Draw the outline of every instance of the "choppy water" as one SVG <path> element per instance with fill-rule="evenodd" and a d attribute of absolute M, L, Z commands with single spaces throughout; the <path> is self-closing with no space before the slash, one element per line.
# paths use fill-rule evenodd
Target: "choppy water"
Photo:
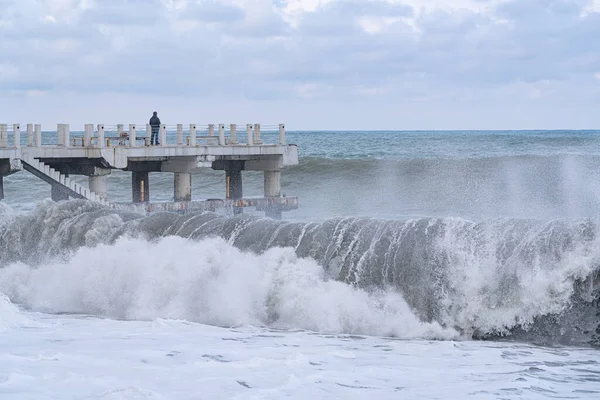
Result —
<path fill-rule="evenodd" d="M 42 335 L 50 329 L 71 342 L 90 334 L 118 353 L 125 350 L 108 332 L 136 331 L 132 346 L 143 346 L 139 335 L 151 335 L 161 349 L 172 348 L 156 330 L 156 321 L 167 319 L 190 321 L 191 325 L 174 323 L 169 329 L 182 334 L 183 358 L 170 366 L 188 375 L 190 358 L 198 357 L 190 330 L 202 337 L 229 337 L 232 327 L 249 339 L 237 349 L 248 357 L 241 365 L 262 365 L 267 372 L 289 365 L 276 384 L 254 370 L 231 385 L 215 364 L 201 366 L 211 370 L 215 391 L 220 387 L 232 395 L 270 397 L 293 395 L 364 397 L 375 390 L 384 397 L 400 391 L 442 399 L 452 387 L 457 398 L 596 398 L 600 392 L 598 354 L 594 347 L 600 345 L 600 244 L 598 240 L 600 193 L 600 132 L 288 132 L 288 142 L 299 144 L 300 165 L 282 171 L 282 192 L 300 197 L 300 209 L 284 215 L 284 222 L 265 219 L 255 211 L 234 218 L 213 214 L 158 214 L 148 217 L 103 209 L 80 200 L 55 204 L 46 199 L 50 188 L 24 172 L 5 178 L 6 201 L 0 207 L 0 292 L 9 297 L 0 308 L 0 327 L 23 354 L 48 353 L 48 343 L 27 334 Z M 201 170 L 194 173 L 194 198 L 223 197 L 224 177 L 222 171 Z M 138 376 L 134 390 L 121 379 L 122 392 L 110 392 L 110 384 L 102 385 L 115 398 L 150 398 L 174 396 L 174 387 L 157 388 Z M 18 379 L 46 385 L 37 373 L 26 370 L 28 378 L 3 372 L 0 366 L 0 391 L 13 387 L 12 395 L 25 392 Z M 173 182 L 171 174 L 151 174 L 151 199 L 170 200 Z M 118 171 L 109 178 L 109 191 L 113 200 L 126 201 L 130 195 L 129 175 Z M 249 172 L 243 176 L 245 195 L 261 195 L 262 175 Z M 443 375 L 444 365 L 457 370 L 444 382 L 420 374 L 417 364 Z M 67 368 L 82 368 L 81 382 L 96 379 L 95 372 L 68 358 Z M 229 360 L 226 347 L 215 346 L 211 360 Z M 329 349 L 333 357 L 316 360 L 320 345 Z M 369 339 L 348 343 L 343 335 L 350 334 Z M 251 349 L 259 343 L 267 350 L 257 355 Z M 71 314 L 110 318 L 87 320 Z M 340 380 L 326 378 L 318 374 L 339 374 Z M 376 349 L 379 345 L 390 349 L 385 356 Z M 296 345 L 294 353 L 276 349 Z M 162 357 L 155 370 L 168 366 Z M 71 326 L 76 333 L 68 333 L 59 326 Z M 365 367 L 360 377 L 350 370 Z M 25 368 L 18 359 L 12 368 Z M 326 338 L 309 333 L 332 334 Z"/>

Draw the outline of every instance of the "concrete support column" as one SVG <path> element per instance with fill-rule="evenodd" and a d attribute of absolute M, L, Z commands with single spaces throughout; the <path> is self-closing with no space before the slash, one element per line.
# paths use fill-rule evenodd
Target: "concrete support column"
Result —
<path fill-rule="evenodd" d="M 280 181 L 281 171 L 264 171 L 264 197 L 280 197 Z"/>
<path fill-rule="evenodd" d="M 69 198 L 69 194 L 60 185 L 56 184 L 52 184 L 51 187 L 51 199 L 54 201 L 68 200 Z"/>
<path fill-rule="evenodd" d="M 134 171 L 132 174 L 132 202 L 137 203 L 148 202 L 150 198 L 149 187 L 149 172 L 138 172 Z"/>
<path fill-rule="evenodd" d="M 234 170 L 226 170 L 226 199 L 238 200 L 243 198 L 242 170 L 236 169 Z M 242 207 L 234 207 L 233 210 L 234 214 L 240 214 L 244 211 Z"/>
<path fill-rule="evenodd" d="M 264 197 L 280 197 L 280 191 L 281 187 L 280 182 L 280 171 L 264 171 Z M 265 212 L 265 216 L 275 219 L 281 219 L 282 213 L 281 209 L 277 207 L 268 207 Z"/>
<path fill-rule="evenodd" d="M 174 201 L 191 201 L 191 173 L 174 173 Z"/>
<path fill-rule="evenodd" d="M 107 199 L 107 192 L 106 177 L 101 175 L 93 175 L 89 177 L 89 185 L 90 191 L 103 198 Z"/>
<path fill-rule="evenodd" d="M 0 175 L 0 200 L 3 200 L 4 198 L 4 192 L 3 179 L 3 175 Z"/>

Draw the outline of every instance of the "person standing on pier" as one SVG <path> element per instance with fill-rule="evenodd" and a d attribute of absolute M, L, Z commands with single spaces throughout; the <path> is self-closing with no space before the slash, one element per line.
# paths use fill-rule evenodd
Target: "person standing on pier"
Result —
<path fill-rule="evenodd" d="M 154 111 L 152 116 L 149 121 L 149 123 L 151 126 L 151 145 L 157 145 L 159 144 L 158 139 L 159 130 L 161 122 L 158 116 L 156 111 Z"/>

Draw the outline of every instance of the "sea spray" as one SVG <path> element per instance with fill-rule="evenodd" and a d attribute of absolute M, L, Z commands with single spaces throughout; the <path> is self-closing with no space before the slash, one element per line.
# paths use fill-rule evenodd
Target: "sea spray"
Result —
<path fill-rule="evenodd" d="M 259 255 L 240 251 L 217 237 L 196 242 L 176 237 L 167 237 L 154 242 L 124 238 L 117 240 L 115 244 L 81 248 L 68 261 L 43 264 L 34 269 L 20 262 L 0 269 L 0 290 L 28 309 L 50 313 L 84 313 L 131 320 L 150 320 L 158 318 L 181 319 L 220 326 L 259 325 L 281 328 L 306 329 L 321 332 L 381 335 L 406 338 L 423 337 L 437 339 L 457 338 L 458 333 L 451 329 L 445 329 L 435 322 L 427 323 L 419 321 L 399 294 L 392 290 L 371 292 L 352 287 L 341 282 L 326 279 L 323 269 L 312 260 L 298 258 L 292 249 L 273 248 Z"/>
<path fill-rule="evenodd" d="M 598 241 L 598 220 L 593 218 L 549 220 L 499 219 L 475 222 L 459 218 L 426 218 L 406 220 L 384 220 L 369 218 L 335 218 L 320 222 L 284 222 L 244 215 L 229 217 L 211 213 L 181 215 L 166 213 L 145 216 L 99 208 L 83 201 L 41 203 L 35 212 L 12 216 L 10 221 L 0 225 L 0 266 L 24 271 L 31 268 L 54 269 L 56 277 L 77 255 L 82 265 L 82 253 L 100 248 L 106 258 L 122 240 L 138 240 L 142 243 L 156 244 L 173 237 L 183 238 L 181 246 L 194 246 L 219 237 L 230 249 L 242 250 L 242 254 L 259 258 L 277 251 L 289 252 L 302 261 L 294 269 L 318 267 L 320 279 L 328 285 L 339 285 L 368 294 L 365 303 L 389 304 L 384 299 L 398 298 L 420 322 L 438 324 L 444 328 L 479 337 L 514 335 L 529 341 L 560 343 L 598 343 L 598 316 L 600 248 Z M 289 298 L 274 290 L 264 303 L 269 312 L 262 316 L 257 314 L 259 307 L 228 320 L 225 313 L 216 318 L 210 313 L 200 313 L 203 322 L 219 324 L 253 323 L 276 324 L 287 320 L 284 304 Z M 150 318 L 158 314 L 143 314 L 143 308 L 128 308 L 113 315 L 107 306 L 96 309 L 98 313 L 119 318 Z M 123 279 L 109 288 L 125 295 L 130 291 L 130 281 Z M 304 322 L 297 326 L 309 329 L 325 328 L 330 325 Z M 190 292 L 205 293 L 206 282 L 200 280 Z M 353 331 L 353 322 L 344 328 L 333 326 L 332 330 Z M 109 302 L 119 309 L 120 303 L 114 295 Z M 237 257 L 220 261 L 224 265 L 236 262 Z M 141 258 L 147 257 L 145 249 L 137 251 Z M 284 326 L 294 326 L 299 320 L 292 320 Z M 169 279 L 155 273 L 157 281 Z M 279 306 L 268 308 L 276 298 Z M 373 332 L 395 332 L 392 328 Z M 115 271 L 126 275 L 128 269 Z M 374 331 L 363 327 L 358 331 Z M 75 282 L 85 281 L 85 275 Z M 179 260 L 176 253 L 171 260 Z M 357 301 L 352 308 L 358 310 Z"/>

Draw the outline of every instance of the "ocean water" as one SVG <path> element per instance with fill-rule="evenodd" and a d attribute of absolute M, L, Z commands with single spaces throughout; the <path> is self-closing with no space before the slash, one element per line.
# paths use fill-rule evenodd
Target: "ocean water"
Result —
<path fill-rule="evenodd" d="M 299 197 L 300 207 L 277 222 L 250 210 L 241 215 L 160 213 L 149 216 L 104 209 L 84 201 L 50 202 L 48 185 L 23 172 L 4 178 L 6 199 L 0 204 L 0 399 L 106 399 L 321 398 L 534 399 L 551 398 L 598 399 L 600 391 L 600 131 L 436 132 L 288 132 L 287 141 L 298 145 L 301 164 L 282 170 L 282 192 Z M 201 169 L 193 174 L 193 198 L 224 197 L 224 172 Z M 151 200 L 170 201 L 173 193 L 173 177 L 167 173 L 150 175 Z M 107 180 L 112 201 L 129 201 L 130 175 L 114 171 Z M 250 196 L 262 194 L 262 174 L 244 172 L 244 193 Z M 264 141 L 274 141 L 276 133 L 265 132 Z"/>

